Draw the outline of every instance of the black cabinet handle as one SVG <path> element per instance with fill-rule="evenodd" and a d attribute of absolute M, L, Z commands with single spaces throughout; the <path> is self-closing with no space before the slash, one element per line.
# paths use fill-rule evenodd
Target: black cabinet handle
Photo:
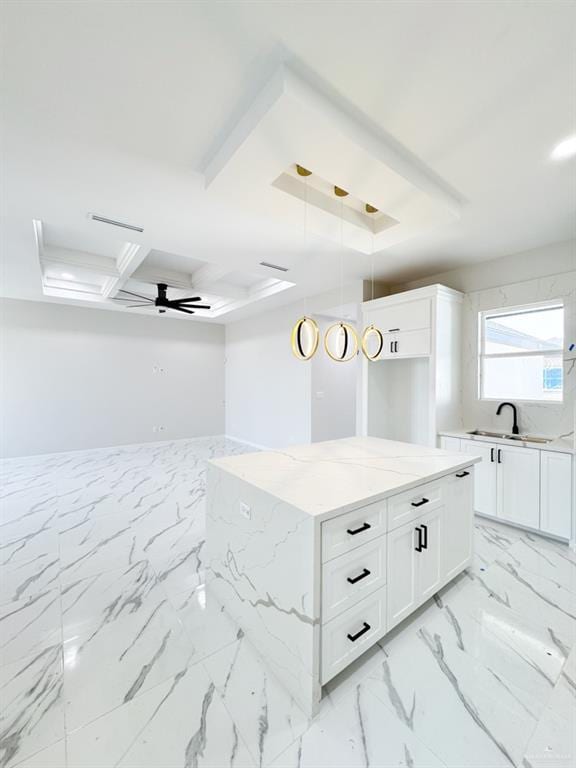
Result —
<path fill-rule="evenodd" d="M 364 622 L 363 624 L 363 628 L 356 633 L 355 635 L 347 634 L 348 639 L 352 642 L 354 642 L 357 640 L 368 631 L 372 628 L 370 626 L 368 623 Z"/>
<path fill-rule="evenodd" d="M 470 473 L 468 471 L 464 471 L 460 473 L 455 474 L 457 478 L 462 478 L 468 476 Z"/>
<path fill-rule="evenodd" d="M 390 353 L 393 353 L 394 352 L 393 343 L 391 340 L 390 345 Z"/>
<path fill-rule="evenodd" d="M 360 581 L 366 577 L 370 575 L 371 572 L 368 569 L 364 568 L 362 573 L 355 577 L 348 577 L 347 580 L 350 584 L 355 584 Z"/>
<path fill-rule="evenodd" d="M 398 353 L 398 341 L 395 341 L 394 344 L 394 352 L 397 353 Z"/>
<path fill-rule="evenodd" d="M 417 544 L 415 547 L 415 551 L 417 552 L 421 552 L 422 550 L 422 531 L 420 527 L 415 527 L 415 532 L 417 533 L 418 539 Z"/>
<path fill-rule="evenodd" d="M 347 529 L 347 533 L 350 535 L 355 535 L 367 530 L 371 528 L 371 525 L 366 522 L 359 528 L 353 530 L 349 529 Z"/>
<path fill-rule="evenodd" d="M 493 464 L 494 460 L 494 454 L 495 450 L 493 447 L 490 449 L 491 453 L 491 459 L 490 459 Z"/>
<path fill-rule="evenodd" d="M 414 507 L 419 507 L 429 502 L 429 499 L 425 498 L 422 498 L 422 500 L 418 502 L 413 502 L 410 504 Z"/>
<path fill-rule="evenodd" d="M 427 525 L 423 524 L 421 526 L 422 530 L 423 528 L 424 535 L 424 539 L 422 545 L 422 549 L 427 549 L 428 547 L 428 529 Z"/>
<path fill-rule="evenodd" d="M 396 332 L 400 331 L 400 328 L 395 328 L 391 329 L 388 329 L 388 332 Z"/>
<path fill-rule="evenodd" d="M 499 464 L 502 463 L 502 459 L 501 456 L 502 452 L 501 449 L 498 449 L 498 458 L 497 460 Z"/>

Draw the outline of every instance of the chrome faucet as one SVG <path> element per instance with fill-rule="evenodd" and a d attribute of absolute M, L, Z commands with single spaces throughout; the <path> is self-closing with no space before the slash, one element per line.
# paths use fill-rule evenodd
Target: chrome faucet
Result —
<path fill-rule="evenodd" d="M 518 420 L 517 411 L 517 407 L 513 403 L 509 402 L 504 402 L 499 405 L 497 410 L 496 415 L 500 415 L 501 411 L 503 407 L 508 406 L 512 408 L 513 412 L 513 421 L 512 434 L 516 435 L 519 434 Z"/>

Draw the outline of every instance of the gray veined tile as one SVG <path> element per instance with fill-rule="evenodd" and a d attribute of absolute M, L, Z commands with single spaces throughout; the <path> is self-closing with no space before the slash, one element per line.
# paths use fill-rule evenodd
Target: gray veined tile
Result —
<path fill-rule="evenodd" d="M 239 629 L 223 609 L 210 594 L 202 582 L 196 588 L 175 596 L 171 600 L 187 633 L 194 651 L 194 660 L 201 659 L 236 641 L 238 637 Z"/>
<path fill-rule="evenodd" d="M 560 584 L 571 593 L 576 593 L 576 554 L 571 551 L 567 545 L 539 542 L 534 542 L 526 537 L 516 543 L 505 553 L 499 556 L 497 560 L 513 568 L 518 568 L 543 578 L 550 582 Z"/>
<path fill-rule="evenodd" d="M 308 725 L 308 720 L 291 696 L 275 679 L 245 638 L 241 637 L 238 641 L 206 659 L 203 663 L 231 715 L 257 766 L 267 765 L 305 731 Z"/>
<path fill-rule="evenodd" d="M 16 764 L 15 768 L 65 768 L 66 764 L 66 744 L 64 739 L 40 751 L 23 761 Z"/>
<path fill-rule="evenodd" d="M 201 666 L 197 665 L 178 672 L 168 680 L 68 736 L 69 765 L 74 768 L 193 768 L 253 768 L 254 764 L 246 747 L 213 684 Z"/>
<path fill-rule="evenodd" d="M 444 763 L 418 740 L 407 726 L 396 718 L 390 710 L 362 684 L 358 685 L 338 702 L 337 706 L 314 720 L 305 733 L 294 742 L 271 764 L 270 768 L 333 768 L 338 765 L 353 768 L 403 766 L 407 768 L 444 768 Z"/>
<path fill-rule="evenodd" d="M 0 665 L 5 665 L 28 655 L 35 654 L 47 647 L 62 643 L 60 595 L 59 590 L 52 590 L 48 592 L 38 594 L 31 598 L 11 602 L 0 606 Z"/>
<path fill-rule="evenodd" d="M 70 524 L 69 528 L 60 533 L 61 578 L 63 587 L 73 581 L 120 567 L 127 567 L 142 559 L 142 554 L 137 545 L 136 537 L 131 525 L 125 518 L 114 515 L 106 515 Z"/>
<path fill-rule="evenodd" d="M 496 561 L 484 574 L 473 576 L 474 581 L 485 593 L 488 598 L 511 610 L 529 620 L 548 628 L 565 647 L 570 648 L 576 643 L 576 595 L 568 590 L 563 584 L 549 577 L 526 570 L 521 566 L 510 563 Z"/>
<path fill-rule="evenodd" d="M 27 563 L 39 558 L 58 557 L 58 534 L 50 528 L 40 525 L 26 532 L 13 531 L 10 537 L 3 539 L 0 544 L 0 567 L 11 568 L 21 563 Z"/>
<path fill-rule="evenodd" d="M 174 597 L 185 591 L 191 591 L 204 581 L 203 559 L 205 555 L 205 542 L 203 538 L 199 539 L 195 536 L 185 536 L 169 555 L 159 557 L 152 555 L 150 559 L 159 579 L 169 596 Z"/>
<path fill-rule="evenodd" d="M 34 656 L 27 657 L 0 668 L 0 767 L 6 768 L 17 763 L 64 738 L 64 717 L 62 695 L 62 658 L 61 645 L 56 645 L 45 649 Z"/>
<path fill-rule="evenodd" d="M 572 768 L 576 761 L 576 645 L 569 656 L 560 675 L 541 718 L 526 748 L 525 763 L 526 768 Z"/>
<path fill-rule="evenodd" d="M 151 599 L 145 599 L 141 607 L 133 613 L 120 608 L 119 615 L 109 622 L 105 610 L 99 621 L 75 635 L 71 634 L 67 625 L 64 647 L 64 674 L 67 727 L 73 730 L 127 702 L 181 670 L 190 661 L 194 654 L 190 641 L 174 610 L 166 598 L 158 600 L 154 594 Z"/>
<path fill-rule="evenodd" d="M 147 616 L 160 605 L 166 603 L 166 595 L 159 582 L 153 569 L 147 560 L 140 560 L 131 565 L 67 582 L 62 587 L 62 612 L 63 636 L 64 642 L 95 629 L 99 630 L 118 619 L 126 619 L 126 627 L 131 626 L 129 620 L 136 624 L 143 615 Z"/>
<path fill-rule="evenodd" d="M 6 602 L 30 598 L 59 586 L 60 559 L 58 553 L 48 553 L 27 561 L 23 560 L 6 566 L 0 566 L 0 605 Z"/>
<path fill-rule="evenodd" d="M 415 633 L 398 634 L 389 648 L 384 641 L 384 651 L 378 674 L 371 673 L 363 684 L 386 705 L 409 730 L 449 767 L 458 768 L 465 765 L 486 768 L 517 765 L 521 762 L 525 745 L 538 720 L 525 699 L 535 708 L 533 697 L 505 680 L 462 650 L 453 627 L 439 615 L 426 626 L 419 628 Z"/>

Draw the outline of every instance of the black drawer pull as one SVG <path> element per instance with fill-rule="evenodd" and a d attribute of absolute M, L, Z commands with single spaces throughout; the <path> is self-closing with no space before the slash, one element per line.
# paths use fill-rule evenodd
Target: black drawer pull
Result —
<path fill-rule="evenodd" d="M 394 352 L 397 353 L 398 353 L 398 341 L 395 341 L 394 344 Z"/>
<path fill-rule="evenodd" d="M 355 584 L 360 581 L 366 577 L 370 575 L 371 572 L 368 569 L 364 568 L 362 573 L 355 577 L 348 577 L 347 580 L 350 584 Z"/>
<path fill-rule="evenodd" d="M 391 340 L 390 345 L 390 353 L 393 353 L 394 352 L 393 343 Z"/>
<path fill-rule="evenodd" d="M 422 500 L 418 502 L 413 502 L 410 504 L 414 507 L 419 507 L 429 502 L 429 499 L 425 498 L 422 498 Z"/>
<path fill-rule="evenodd" d="M 400 331 L 400 328 L 395 328 L 391 329 L 388 329 L 388 332 L 396 332 Z"/>
<path fill-rule="evenodd" d="M 347 533 L 350 535 L 355 535 L 367 530 L 371 528 L 371 525 L 366 522 L 359 528 L 353 530 L 349 529 L 347 529 Z"/>
<path fill-rule="evenodd" d="M 497 456 L 497 461 L 499 464 L 502 463 L 502 450 L 500 449 L 498 449 Z"/>
<path fill-rule="evenodd" d="M 470 473 L 468 471 L 464 471 L 460 473 L 455 474 L 457 478 L 462 478 L 468 476 Z"/>
<path fill-rule="evenodd" d="M 364 622 L 363 627 L 360 631 L 355 634 L 356 635 L 347 634 L 348 639 L 352 642 L 354 642 L 357 640 L 368 631 L 372 628 L 370 626 L 368 623 Z"/>
<path fill-rule="evenodd" d="M 422 530 L 423 528 L 424 535 L 424 539 L 422 543 L 422 549 L 427 549 L 428 547 L 428 529 L 427 525 L 423 524 L 421 526 Z"/>
<path fill-rule="evenodd" d="M 423 547 L 422 546 L 422 531 L 420 527 L 419 526 L 415 528 L 415 532 L 417 533 L 418 539 L 417 544 L 415 547 L 415 551 L 418 552 L 422 552 Z"/>
<path fill-rule="evenodd" d="M 492 447 L 490 450 L 491 454 L 491 458 L 490 460 L 493 464 L 494 460 L 494 455 L 495 449 Z"/>

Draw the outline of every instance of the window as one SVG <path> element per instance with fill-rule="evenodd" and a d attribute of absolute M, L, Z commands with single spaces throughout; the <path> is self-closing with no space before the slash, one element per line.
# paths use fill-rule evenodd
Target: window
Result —
<path fill-rule="evenodd" d="M 562 305 L 546 303 L 524 308 L 492 310 L 480 313 L 479 344 L 479 396 L 483 399 L 513 399 L 558 402 L 563 400 L 563 373 L 562 360 L 563 346 L 564 310 Z"/>

